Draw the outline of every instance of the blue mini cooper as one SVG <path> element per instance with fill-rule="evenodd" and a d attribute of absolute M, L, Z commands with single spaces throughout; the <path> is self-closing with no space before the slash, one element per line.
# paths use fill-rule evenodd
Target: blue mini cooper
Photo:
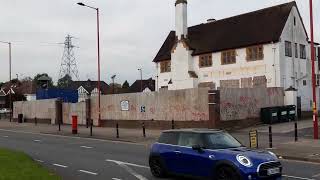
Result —
<path fill-rule="evenodd" d="M 254 150 L 246 148 L 228 133 L 220 130 L 196 129 L 183 129 L 179 130 L 170 130 L 162 133 L 158 141 L 152 145 L 151 152 L 149 158 L 149 165 L 153 176 L 161 178 L 170 175 L 178 175 L 219 180 L 245 180 L 268 179 L 276 180 L 281 179 L 282 173 L 282 166 L 275 154 L 271 152 Z"/>

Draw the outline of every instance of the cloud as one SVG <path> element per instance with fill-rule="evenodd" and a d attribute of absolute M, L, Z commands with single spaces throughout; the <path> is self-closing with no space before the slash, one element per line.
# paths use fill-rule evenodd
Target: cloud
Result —
<path fill-rule="evenodd" d="M 39 72 L 47 72 L 57 81 L 64 47 L 56 43 L 63 43 L 66 35 L 70 34 L 75 37 L 74 44 L 80 48 L 74 48 L 81 79 L 97 79 L 96 30 L 96 18 L 94 10 L 76 5 L 77 0 L 30 0 L 26 1 L 20 0 L 0 0 L 1 23 L 0 40 L 13 41 L 13 74 L 21 74 L 32 77 Z M 100 8 L 101 16 L 101 76 L 103 80 L 110 82 L 112 74 L 117 74 L 117 80 L 120 84 L 125 80 L 132 82 L 139 77 L 138 68 L 143 67 L 144 78 L 155 77 L 154 65 L 152 60 L 161 46 L 170 30 L 174 30 L 174 0 L 91 0 L 86 3 Z M 243 1 L 227 0 L 189 0 L 189 26 L 203 23 L 210 18 L 220 19 L 278 4 L 288 2 L 288 0 L 247 0 Z M 6 45 L 0 43 L 0 81 L 6 81 L 8 77 L 8 54 Z M 308 7 L 305 2 L 297 1 L 299 7 L 308 30 L 309 26 Z M 319 18 L 315 15 L 316 29 L 319 28 Z M 315 14 L 319 6 L 319 2 L 315 2 Z"/>

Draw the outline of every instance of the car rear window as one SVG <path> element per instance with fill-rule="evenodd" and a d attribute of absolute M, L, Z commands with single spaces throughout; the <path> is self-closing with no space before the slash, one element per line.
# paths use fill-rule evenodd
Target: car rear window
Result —
<path fill-rule="evenodd" d="M 158 141 L 160 143 L 175 145 L 177 145 L 178 141 L 179 134 L 178 133 L 170 132 L 164 132 L 166 133 L 162 133 Z"/>

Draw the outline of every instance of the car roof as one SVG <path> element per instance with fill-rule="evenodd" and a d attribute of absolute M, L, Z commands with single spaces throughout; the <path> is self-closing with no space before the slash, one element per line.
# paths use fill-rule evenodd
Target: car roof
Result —
<path fill-rule="evenodd" d="M 163 133 L 177 133 L 181 132 L 188 133 L 215 133 L 224 132 L 223 130 L 213 129 L 201 128 L 203 129 L 175 129 L 163 131 Z"/>

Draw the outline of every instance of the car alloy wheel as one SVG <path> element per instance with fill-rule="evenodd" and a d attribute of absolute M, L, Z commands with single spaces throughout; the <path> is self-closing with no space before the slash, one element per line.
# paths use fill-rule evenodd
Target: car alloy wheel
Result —
<path fill-rule="evenodd" d="M 218 168 L 216 172 L 216 177 L 213 179 L 220 180 L 238 180 L 240 179 L 238 175 L 233 168 L 227 166 L 223 166 L 223 167 Z"/>
<path fill-rule="evenodd" d="M 165 176 L 165 174 L 166 174 L 164 169 L 159 159 L 157 158 L 151 157 L 149 161 L 149 164 L 151 172 L 154 175 L 152 176 L 158 177 L 160 178 Z"/>

